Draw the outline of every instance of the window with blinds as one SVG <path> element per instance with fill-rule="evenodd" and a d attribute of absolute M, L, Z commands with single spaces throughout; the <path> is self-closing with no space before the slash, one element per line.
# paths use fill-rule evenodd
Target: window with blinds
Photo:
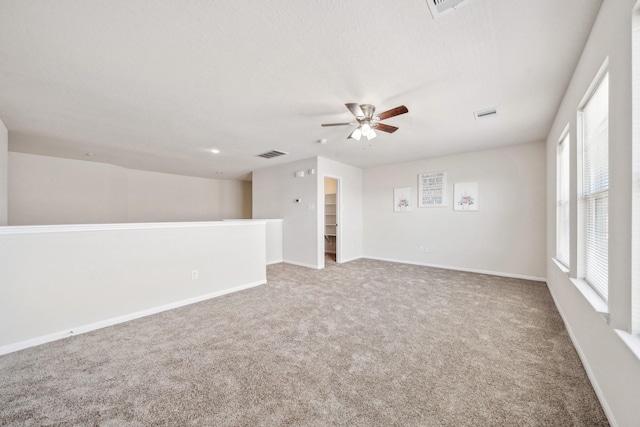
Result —
<path fill-rule="evenodd" d="M 569 149 L 569 133 L 558 143 L 557 162 L 557 179 L 556 200 L 557 204 L 556 211 L 556 259 L 561 263 L 568 268 L 570 264 L 570 251 L 569 228 L 570 219 L 569 216 L 569 182 L 570 178 Z"/>
<path fill-rule="evenodd" d="M 584 256 L 582 269 L 585 281 L 606 301 L 608 296 L 608 196 L 609 182 L 608 149 L 608 123 L 609 77 L 607 73 L 600 82 L 581 112 L 582 136 L 582 190 L 581 195 L 583 228 L 582 247 Z"/>
<path fill-rule="evenodd" d="M 633 220 L 632 227 L 632 325 L 631 332 L 640 335 L 640 118 L 636 112 L 640 110 L 640 1 L 638 1 L 635 8 L 632 23 L 632 111 L 634 111 L 632 122 L 633 129 L 632 152 L 633 184 L 632 215 Z"/>

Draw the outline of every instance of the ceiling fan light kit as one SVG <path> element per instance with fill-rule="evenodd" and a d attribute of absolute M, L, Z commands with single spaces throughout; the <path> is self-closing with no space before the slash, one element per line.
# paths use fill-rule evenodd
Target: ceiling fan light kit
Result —
<path fill-rule="evenodd" d="M 378 115 L 375 115 L 375 106 L 368 104 L 347 103 L 346 106 L 356 119 L 358 126 L 346 139 L 353 139 L 359 141 L 363 136 L 368 140 L 374 139 L 377 135 L 375 130 L 391 133 L 395 132 L 399 128 L 379 122 L 380 121 L 403 114 L 408 113 L 408 108 L 402 105 L 386 111 Z M 343 126 L 355 124 L 356 123 L 338 123 L 322 124 L 323 127 L 338 126 Z"/>

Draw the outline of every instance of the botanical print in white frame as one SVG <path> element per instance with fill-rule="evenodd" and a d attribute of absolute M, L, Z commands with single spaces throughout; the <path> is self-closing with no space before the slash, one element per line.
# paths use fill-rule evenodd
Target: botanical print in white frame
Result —
<path fill-rule="evenodd" d="M 454 184 L 454 211 L 478 211 L 479 206 L 478 191 L 479 186 L 477 182 L 462 182 Z"/>
<path fill-rule="evenodd" d="M 418 175 L 418 207 L 442 207 L 447 205 L 445 194 L 446 186 L 446 172 L 433 172 L 431 173 L 423 173 Z"/>
<path fill-rule="evenodd" d="M 394 212 L 404 212 L 411 211 L 411 187 L 400 187 L 398 188 L 394 188 Z"/>

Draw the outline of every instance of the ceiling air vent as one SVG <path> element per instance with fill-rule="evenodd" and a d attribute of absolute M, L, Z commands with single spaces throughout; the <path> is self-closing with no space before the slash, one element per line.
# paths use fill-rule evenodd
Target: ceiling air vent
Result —
<path fill-rule="evenodd" d="M 274 150 L 258 155 L 258 157 L 262 157 L 268 159 L 288 154 L 289 153 L 277 150 L 274 149 Z"/>
<path fill-rule="evenodd" d="M 478 120 L 483 119 L 491 117 L 495 117 L 497 114 L 497 108 L 487 110 L 474 112 L 474 115 L 477 121 Z"/>
<path fill-rule="evenodd" d="M 437 19 L 444 15 L 457 9 L 469 3 L 474 0 L 426 0 L 431 13 L 434 19 Z"/>

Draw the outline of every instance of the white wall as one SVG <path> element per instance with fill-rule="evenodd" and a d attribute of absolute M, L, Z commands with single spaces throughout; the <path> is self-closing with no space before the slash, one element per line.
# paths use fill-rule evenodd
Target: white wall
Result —
<path fill-rule="evenodd" d="M 324 177 L 339 178 L 340 182 L 340 202 L 338 206 L 340 210 L 339 225 L 341 239 L 338 243 L 338 261 L 345 262 L 362 257 L 363 253 L 363 209 L 362 205 L 363 195 L 363 171 L 358 168 L 324 158 L 318 157 L 318 181 L 319 231 L 319 235 L 324 235 L 324 195 L 323 191 Z M 318 261 L 319 265 L 324 265 L 324 240 L 319 240 Z"/>
<path fill-rule="evenodd" d="M 0 354 L 70 335 L 138 317 L 266 282 L 265 253 L 265 222 L 220 222 L 78 226 L 6 227 L 0 229 L 0 345 Z M 198 280 L 192 280 L 192 270 L 199 270 Z"/>
<path fill-rule="evenodd" d="M 71 224 L 92 223 L 108 223 L 127 222 L 126 193 L 126 169 L 102 163 L 72 160 L 27 154 L 9 152 L 9 225 Z"/>
<path fill-rule="evenodd" d="M 8 165 L 9 182 L 9 225 L 63 224 L 186 221 L 201 221 L 235 217 L 240 218 L 250 217 L 250 206 L 246 202 L 246 193 L 251 191 L 250 183 L 232 180 L 217 180 L 126 169 L 118 166 L 96 162 L 82 161 L 10 152 Z"/>
<path fill-rule="evenodd" d="M 0 118 L 0 226 L 6 226 L 8 223 L 8 130 Z"/>
<path fill-rule="evenodd" d="M 548 239 L 546 263 L 549 288 L 606 411 L 615 426 L 640 426 L 638 406 L 640 399 L 640 360 L 622 341 L 619 334 L 626 336 L 631 324 L 631 277 L 632 255 L 631 249 L 632 221 L 631 198 L 632 178 L 632 117 L 639 114 L 632 111 L 632 75 L 631 27 L 632 9 L 637 0 L 605 0 L 557 114 L 547 140 L 547 233 Z M 576 111 L 600 68 L 607 58 L 610 78 L 609 99 L 609 162 L 610 166 L 609 215 L 609 322 L 600 316 L 572 280 L 552 259 L 555 254 L 555 209 L 556 149 L 560 136 L 568 123 L 571 134 L 572 195 L 571 210 L 572 227 L 571 240 L 571 276 L 576 275 L 577 235 L 577 159 L 576 140 L 577 128 Z M 640 344 L 640 336 L 630 338 Z"/>
<path fill-rule="evenodd" d="M 545 278 L 545 145 L 539 142 L 458 155 L 421 160 L 413 162 L 367 169 L 364 173 L 364 255 L 368 257 L 520 277 Z M 435 208 L 417 208 L 418 173 L 446 172 L 448 206 Z M 453 212 L 453 187 L 455 182 L 479 182 L 479 212 Z M 412 187 L 412 211 L 395 213 L 393 209 L 393 187 Z M 421 252 L 420 247 L 426 248 L 426 253 Z"/>
<path fill-rule="evenodd" d="M 235 180 L 217 180 L 135 170 L 128 170 L 128 222 L 180 221 L 201 221 L 228 218 L 250 218 L 251 214 L 250 205 L 248 211 L 244 206 L 244 192 L 250 189 L 251 184 Z"/>
<path fill-rule="evenodd" d="M 224 221 L 234 221 L 238 222 L 251 221 L 261 221 L 266 223 L 266 264 L 269 265 L 283 262 L 283 219 L 262 219 L 258 220 L 248 219 L 230 219 Z"/>
<path fill-rule="evenodd" d="M 318 174 L 312 175 L 307 174 L 310 169 L 318 170 L 318 162 L 317 158 L 313 158 L 253 171 L 252 194 L 253 218 L 258 219 L 266 218 L 283 219 L 283 261 L 312 268 L 321 268 L 323 264 L 318 264 L 318 245 L 319 239 L 318 222 Z M 302 178 L 295 178 L 295 171 L 304 171 L 306 175 Z M 300 203 L 295 203 L 295 199 L 300 199 Z"/>

